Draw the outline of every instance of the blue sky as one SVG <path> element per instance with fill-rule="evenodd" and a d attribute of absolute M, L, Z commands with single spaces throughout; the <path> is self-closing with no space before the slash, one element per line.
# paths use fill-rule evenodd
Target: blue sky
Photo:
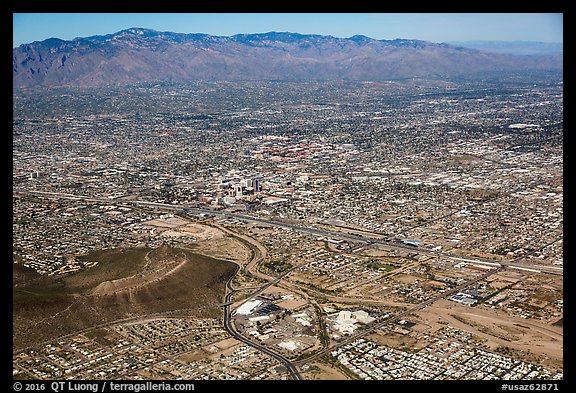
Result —
<path fill-rule="evenodd" d="M 377 39 L 393 39 L 397 38 L 418 39 L 436 42 L 478 40 L 563 42 L 563 14 L 527 13 L 372 13 L 290 13 L 242 13 L 226 14 L 203 13 L 189 14 L 152 13 L 145 14 L 115 13 L 102 14 L 90 13 L 19 13 L 13 15 L 13 46 L 54 37 L 68 40 L 73 38 L 113 33 L 131 27 L 142 27 L 156 30 L 186 33 L 203 33 L 228 36 L 240 33 L 253 33 L 273 31 L 287 31 L 305 34 L 316 34 L 346 37 L 361 34 Z"/>

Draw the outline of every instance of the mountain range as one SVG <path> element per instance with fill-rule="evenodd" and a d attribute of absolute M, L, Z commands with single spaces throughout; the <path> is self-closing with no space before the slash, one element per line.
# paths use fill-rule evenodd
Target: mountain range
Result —
<path fill-rule="evenodd" d="M 64 40 L 54 38 L 21 45 L 13 50 L 13 87 L 54 86 L 70 86 L 89 87 L 113 85 L 124 85 L 143 82 L 233 81 L 256 80 L 314 81 L 341 80 L 379 81 L 410 78 L 438 78 L 489 71 L 562 70 L 563 54 L 559 52 L 531 55 L 518 55 L 495 53 L 454 45 L 407 39 L 379 40 L 360 35 L 347 38 L 284 32 L 274 32 L 225 36 L 163 32 L 141 28 L 131 28 L 112 34 Z"/>
<path fill-rule="evenodd" d="M 447 42 L 448 44 L 490 52 L 524 55 L 553 54 L 563 53 L 563 44 L 559 42 L 518 41 L 491 41 L 473 40 L 471 41 L 461 41 Z"/>

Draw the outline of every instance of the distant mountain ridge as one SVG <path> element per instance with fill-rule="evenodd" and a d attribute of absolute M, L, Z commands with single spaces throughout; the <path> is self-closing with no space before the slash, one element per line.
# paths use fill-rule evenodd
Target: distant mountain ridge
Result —
<path fill-rule="evenodd" d="M 493 41 L 473 40 L 471 41 L 461 41 L 447 42 L 448 44 L 467 48 L 480 50 L 489 52 L 522 55 L 534 55 L 555 54 L 563 52 L 563 43 L 555 42 L 520 41 Z"/>
<path fill-rule="evenodd" d="M 123 85 L 141 82 L 182 82 L 204 80 L 208 81 L 275 80 L 299 81 L 350 80 L 368 80 L 375 81 L 419 77 L 437 77 L 468 74 L 485 71 L 504 71 L 542 69 L 562 70 L 562 52 L 549 55 L 521 56 L 490 53 L 456 46 L 409 39 L 379 40 L 360 35 L 347 38 L 286 32 L 272 32 L 252 34 L 239 34 L 228 37 L 197 33 L 192 34 L 164 32 L 141 28 L 131 28 L 111 34 L 77 38 L 68 41 L 54 38 L 21 45 L 13 50 L 13 87 L 49 86 L 90 86 Z"/>

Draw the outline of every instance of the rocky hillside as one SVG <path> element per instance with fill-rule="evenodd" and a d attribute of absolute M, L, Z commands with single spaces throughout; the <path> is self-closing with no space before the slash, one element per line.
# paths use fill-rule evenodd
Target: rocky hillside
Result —
<path fill-rule="evenodd" d="M 221 80 L 277 80 L 300 81 L 347 80 L 377 81 L 417 77 L 433 78 L 468 74 L 485 71 L 506 71 L 562 68 L 562 54 L 529 56 L 491 53 L 450 45 L 414 40 L 377 40 L 362 36 L 339 38 L 327 36 L 272 32 L 259 34 L 244 34 L 227 37 L 202 34 L 187 34 L 163 32 L 139 28 L 132 28 L 112 34 L 82 38 L 66 41 L 54 38 L 22 45 L 13 49 L 13 87 L 49 86 L 102 86 L 161 81 L 184 82 L 198 80 L 216 81 Z"/>

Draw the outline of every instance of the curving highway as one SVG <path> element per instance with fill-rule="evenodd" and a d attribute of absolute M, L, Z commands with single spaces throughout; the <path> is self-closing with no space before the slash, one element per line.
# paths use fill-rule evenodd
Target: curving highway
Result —
<path fill-rule="evenodd" d="M 490 265 L 495 267 L 504 266 L 529 272 L 557 275 L 563 275 L 563 267 L 520 263 L 514 261 L 502 261 L 479 257 L 465 257 L 459 255 L 401 244 L 395 241 L 371 236 L 353 234 L 288 224 L 273 220 L 228 212 L 192 207 L 186 207 L 162 203 L 143 201 L 115 199 L 49 192 L 37 191 L 31 191 L 16 189 L 13 192 L 50 198 L 58 198 L 91 202 L 105 202 L 109 204 L 129 204 L 169 210 L 183 211 L 199 215 L 209 215 L 230 218 L 249 223 L 259 223 L 321 237 L 336 238 L 360 243 L 379 244 L 391 249 L 426 255 L 438 256 L 460 261 Z"/>
<path fill-rule="evenodd" d="M 347 240 L 362 243 L 382 245 L 390 249 L 432 256 L 437 256 L 458 261 L 481 264 L 491 267 L 489 271 L 458 286 L 442 293 L 408 309 L 400 312 L 347 337 L 341 341 L 304 359 L 293 362 L 263 345 L 252 341 L 242 335 L 237 331 L 231 315 L 232 296 L 237 292 L 243 290 L 254 290 L 243 302 L 252 298 L 267 288 L 277 283 L 287 275 L 300 266 L 295 266 L 260 287 L 236 289 L 232 288 L 232 280 L 241 268 L 237 263 L 234 273 L 227 282 L 225 300 L 223 304 L 225 329 L 234 338 L 272 357 L 285 367 L 292 379 L 298 380 L 302 379 L 297 367 L 329 353 L 335 349 L 386 325 L 399 321 L 402 317 L 426 307 L 436 301 L 459 291 L 485 278 L 506 268 L 516 269 L 529 272 L 557 275 L 563 275 L 563 267 L 540 265 L 534 265 L 515 262 L 519 259 L 508 261 L 501 261 L 478 257 L 470 257 L 401 244 L 395 241 L 372 236 L 347 233 L 288 224 L 274 220 L 221 211 L 191 207 L 187 207 L 153 202 L 103 198 L 48 192 L 19 190 L 15 188 L 14 193 L 19 193 L 49 198 L 57 198 L 93 202 L 104 202 L 108 204 L 128 204 L 168 210 L 182 211 L 199 215 L 207 215 L 224 217 L 250 223 L 259 223 L 316 236 Z"/>
<path fill-rule="evenodd" d="M 236 339 L 274 358 L 284 365 L 284 366 L 294 380 L 303 380 L 295 365 L 287 359 L 281 355 L 258 343 L 253 342 L 239 333 L 236 329 L 231 314 L 231 309 L 232 297 L 238 290 L 234 289 L 231 284 L 234 277 L 238 272 L 241 266 L 237 265 L 234 273 L 227 282 L 226 285 L 227 293 L 225 297 L 224 310 L 224 327 L 229 334 Z M 263 287 L 271 286 L 270 282 Z M 258 293 L 264 288 L 261 288 L 256 292 Z"/>

